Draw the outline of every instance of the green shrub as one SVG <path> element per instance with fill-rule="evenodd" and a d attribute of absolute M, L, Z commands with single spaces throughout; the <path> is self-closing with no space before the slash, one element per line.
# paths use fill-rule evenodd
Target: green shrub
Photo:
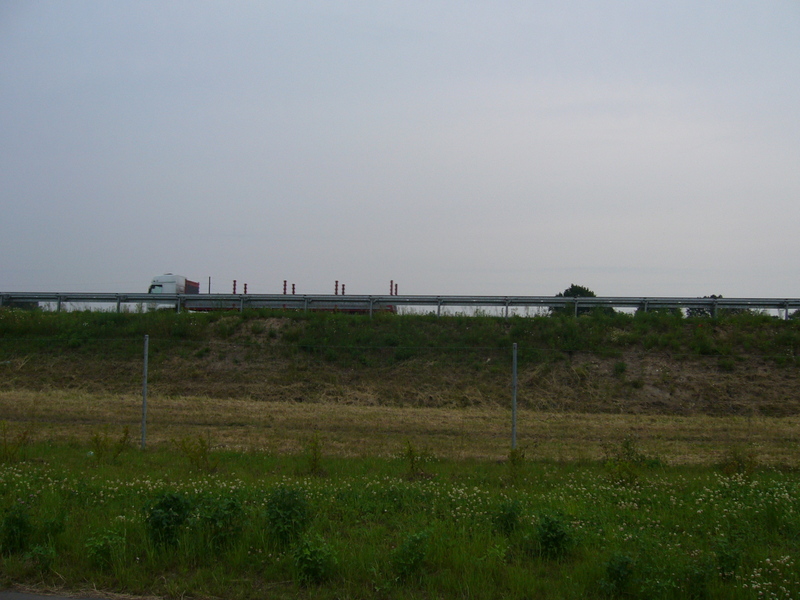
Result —
<path fill-rule="evenodd" d="M 34 529 L 28 512 L 26 508 L 20 504 L 14 504 L 6 513 L 0 525 L 0 549 L 4 555 L 15 554 L 23 552 L 27 549 L 32 537 Z"/>
<path fill-rule="evenodd" d="M 743 552 L 740 545 L 726 538 L 721 538 L 715 542 L 713 549 L 716 566 L 719 577 L 725 580 L 733 579 L 741 562 Z"/>
<path fill-rule="evenodd" d="M 26 558 L 31 561 L 38 572 L 43 573 L 50 571 L 55 560 L 56 555 L 55 548 L 51 545 L 36 545 L 29 550 L 26 554 Z"/>
<path fill-rule="evenodd" d="M 521 518 L 522 512 L 520 503 L 515 500 L 509 500 L 499 505 L 492 515 L 492 523 L 496 531 L 506 536 L 510 536 L 521 527 Z"/>
<path fill-rule="evenodd" d="M 114 562 L 120 558 L 125 545 L 125 539 L 121 535 L 111 530 L 89 537 L 85 544 L 87 556 L 90 562 L 94 567 L 102 570 L 109 569 L 113 566 Z"/>
<path fill-rule="evenodd" d="M 291 487 L 281 486 L 274 490 L 268 498 L 266 508 L 266 516 L 270 532 L 280 545 L 285 546 L 300 538 L 310 524 L 311 520 L 309 505 L 303 490 Z"/>
<path fill-rule="evenodd" d="M 559 513 L 543 513 L 538 518 L 536 524 L 536 542 L 537 540 L 540 555 L 547 558 L 559 558 L 567 554 L 575 543 L 568 524 L 564 516 Z"/>
<path fill-rule="evenodd" d="M 158 546 L 176 546 L 181 529 L 188 519 L 191 509 L 191 502 L 180 494 L 172 492 L 164 492 L 158 496 L 150 506 L 146 508 L 145 522 L 148 534 L 152 542 Z"/>
<path fill-rule="evenodd" d="M 408 536 L 395 550 L 392 556 L 392 563 L 393 571 L 399 581 L 406 581 L 412 577 L 419 575 L 427 556 L 430 533 L 425 531 Z"/>
<path fill-rule="evenodd" d="M 605 576 L 600 583 L 600 589 L 606 594 L 612 597 L 620 597 L 628 593 L 633 578 L 634 568 L 634 561 L 629 555 L 618 553 L 614 553 L 606 563 L 605 570 Z"/>
<path fill-rule="evenodd" d="M 299 583 L 306 586 L 311 585 L 318 585 L 330 579 L 335 569 L 336 563 L 335 557 L 329 547 L 321 537 L 316 536 L 312 537 L 306 536 L 297 546 L 292 554 L 294 565 Z"/>
<path fill-rule="evenodd" d="M 211 546 L 218 549 L 229 544 L 240 535 L 244 527 L 245 516 L 241 501 L 234 497 L 208 499 L 200 503 L 198 514 L 198 518 Z"/>

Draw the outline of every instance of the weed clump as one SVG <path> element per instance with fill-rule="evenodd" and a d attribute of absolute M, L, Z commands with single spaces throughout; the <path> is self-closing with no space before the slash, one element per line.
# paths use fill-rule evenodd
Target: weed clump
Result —
<path fill-rule="evenodd" d="M 271 533 L 280 546 L 286 546 L 299 539 L 309 526 L 311 521 L 310 507 L 303 490 L 291 487 L 281 486 L 274 490 L 268 498 L 266 508 L 266 516 L 269 528 Z"/>
<path fill-rule="evenodd" d="M 573 535 L 565 518 L 561 513 L 542 513 L 537 520 L 535 530 L 539 554 L 545 558 L 556 559 L 565 556 L 572 548 L 575 542 Z"/>
<path fill-rule="evenodd" d="M 641 468 L 654 468 L 662 466 L 662 462 L 660 458 L 643 453 L 639 448 L 637 439 L 631 435 L 626 435 L 617 447 L 609 445 L 605 447 L 605 467 L 612 481 L 619 484 L 634 484 L 638 479 Z"/>
<path fill-rule="evenodd" d="M 125 426 L 121 435 L 117 440 L 112 440 L 107 431 L 100 433 L 95 433 L 91 440 L 92 454 L 98 462 L 103 462 L 116 463 L 119 457 L 124 451 L 130 447 L 130 434 L 129 427 Z"/>
<path fill-rule="evenodd" d="M 10 431 L 6 420 L 0 423 L 0 463 L 11 463 L 19 461 L 22 457 L 25 448 L 28 444 L 30 440 L 30 434 L 28 430 L 23 430 L 14 435 Z"/>
<path fill-rule="evenodd" d="M 42 574 L 50 571 L 57 555 L 55 549 L 52 545 L 44 545 L 40 544 L 32 547 L 25 555 L 26 559 L 30 561 L 38 572 Z"/>
<path fill-rule="evenodd" d="M 430 455 L 421 452 L 414 446 L 410 440 L 407 440 L 401 456 L 406 465 L 406 469 L 405 478 L 411 481 L 423 479 L 429 479 L 433 476 L 424 470 L 422 464 L 425 459 L 430 458 Z"/>
<path fill-rule="evenodd" d="M 152 504 L 146 508 L 145 523 L 150 540 L 157 546 L 173 546 L 177 545 L 179 534 L 183 526 L 189 518 L 191 507 L 190 501 L 182 495 L 174 492 L 164 492 L 158 496 Z"/>
<path fill-rule="evenodd" d="M 427 557 L 430 534 L 428 530 L 410 535 L 395 550 L 392 556 L 392 563 L 393 571 L 398 581 L 405 582 L 411 578 L 419 575 Z"/>
<path fill-rule="evenodd" d="M 508 537 L 520 529 L 522 512 L 520 503 L 515 500 L 509 500 L 499 505 L 492 514 L 492 522 L 494 530 Z"/>
<path fill-rule="evenodd" d="M 326 471 L 322 466 L 322 444 L 320 440 L 318 432 L 315 432 L 313 436 L 308 442 L 306 447 L 307 451 L 307 457 L 308 465 L 307 470 L 309 474 L 318 477 L 323 477 L 327 475 Z"/>
<path fill-rule="evenodd" d="M 514 448 L 509 451 L 507 463 L 508 467 L 508 480 L 511 485 L 515 485 L 520 478 L 524 467 L 526 456 L 525 451 L 519 448 Z"/>
<path fill-rule="evenodd" d="M 722 538 L 714 544 L 713 551 L 718 574 L 721 579 L 726 580 L 730 580 L 734 578 L 742 560 L 742 550 L 741 545 L 726 538 Z"/>
<path fill-rule="evenodd" d="M 215 549 L 220 549 L 232 543 L 241 533 L 244 527 L 244 511 L 241 501 L 235 497 L 218 498 L 208 499 L 201 503 L 198 510 L 198 518 L 206 537 L 207 544 Z"/>
<path fill-rule="evenodd" d="M 103 570 L 110 569 L 123 552 L 125 544 L 125 538 L 118 533 L 112 530 L 107 530 L 102 533 L 94 535 L 88 538 L 85 545 L 86 554 L 93 567 Z"/>
<path fill-rule="evenodd" d="M 627 370 L 627 364 L 623 361 L 619 361 L 614 364 L 613 369 L 614 376 L 621 378 L 624 376 Z"/>
<path fill-rule="evenodd" d="M 621 597 L 629 593 L 634 574 L 635 560 L 626 554 L 619 553 L 615 553 L 607 561 L 605 567 L 605 576 L 600 582 L 600 588 L 603 593 L 611 597 Z"/>
<path fill-rule="evenodd" d="M 331 578 L 337 563 L 334 555 L 330 548 L 320 536 L 306 536 L 300 542 L 295 549 L 292 556 L 299 583 L 304 586 L 320 584 Z"/>
<path fill-rule="evenodd" d="M 722 473 L 729 476 L 738 474 L 741 475 L 751 475 L 757 467 L 758 462 L 755 451 L 753 449 L 740 446 L 732 446 L 724 454 L 718 466 Z"/>
<path fill-rule="evenodd" d="M 26 508 L 19 504 L 14 504 L 6 513 L 0 525 L 0 549 L 3 555 L 10 555 L 24 552 L 27 548 L 31 540 L 34 529 L 28 512 Z"/>
<path fill-rule="evenodd" d="M 178 449 L 188 460 L 191 466 L 197 470 L 207 473 L 212 473 L 216 471 L 218 467 L 218 462 L 212 459 L 211 455 L 212 445 L 210 439 L 206 436 L 199 435 L 194 438 L 188 437 L 182 439 L 176 445 Z"/>

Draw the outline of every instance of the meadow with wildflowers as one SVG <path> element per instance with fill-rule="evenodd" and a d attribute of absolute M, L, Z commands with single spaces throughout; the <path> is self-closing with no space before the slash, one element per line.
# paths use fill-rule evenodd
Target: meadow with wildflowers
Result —
<path fill-rule="evenodd" d="M 40 590 L 95 590 L 166 597 L 225 598 L 695 598 L 788 599 L 800 597 L 800 478 L 795 470 L 729 462 L 715 466 L 669 466 L 638 451 L 630 441 L 612 450 L 604 460 L 566 463 L 527 460 L 519 454 L 503 461 L 441 459 L 418 449 L 410 461 L 410 443 L 398 445 L 395 457 L 347 458 L 324 455 L 324 439 L 308 452 L 288 455 L 212 450 L 213 461 L 198 464 L 170 447 L 97 456 L 90 445 L 30 444 L 0 465 L 0 586 Z"/>

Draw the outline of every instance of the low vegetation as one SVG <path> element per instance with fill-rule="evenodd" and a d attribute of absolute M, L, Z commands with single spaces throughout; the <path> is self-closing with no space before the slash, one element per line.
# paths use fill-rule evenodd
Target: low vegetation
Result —
<path fill-rule="evenodd" d="M 287 598 L 459 597 L 500 598 L 792 598 L 800 595 L 800 569 L 796 563 L 800 542 L 800 484 L 795 473 L 732 461 L 715 467 L 670 467 L 627 442 L 609 451 L 609 459 L 582 464 L 529 461 L 517 455 L 512 479 L 506 463 L 445 460 L 422 453 L 399 443 L 395 457 L 350 459 L 322 456 L 326 476 L 310 475 L 307 455 L 213 452 L 218 468 L 212 474 L 176 457 L 171 449 L 123 452 L 112 462 L 96 460 L 87 445 L 29 445 L 25 457 L 0 463 L 0 586 L 23 585 L 40 591 L 93 589 L 164 597 Z"/>

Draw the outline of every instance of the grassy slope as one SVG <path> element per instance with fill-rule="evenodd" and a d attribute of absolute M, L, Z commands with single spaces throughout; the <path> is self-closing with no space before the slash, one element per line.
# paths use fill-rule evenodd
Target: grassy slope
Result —
<path fill-rule="evenodd" d="M 0 310 L 0 390 L 74 389 L 99 394 L 137 393 L 141 383 L 143 335 L 150 335 L 150 389 L 154 394 L 371 405 L 447 407 L 505 404 L 508 398 L 512 342 L 519 346 L 519 398 L 521 406 L 560 412 L 787 416 L 800 413 L 799 375 L 800 321 L 782 321 L 758 315 L 737 315 L 719 319 L 687 319 L 665 314 L 514 318 L 381 315 L 371 320 L 363 316 L 320 313 L 273 313 L 265 312 L 189 314 L 48 313 Z"/>

